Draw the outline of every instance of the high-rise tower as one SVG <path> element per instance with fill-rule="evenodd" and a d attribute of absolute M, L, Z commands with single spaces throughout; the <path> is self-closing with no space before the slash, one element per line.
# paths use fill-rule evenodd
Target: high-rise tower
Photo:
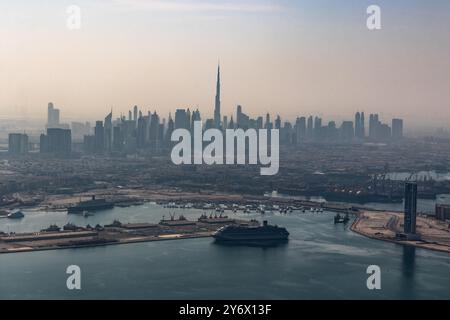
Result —
<path fill-rule="evenodd" d="M 111 112 L 105 117 L 104 124 L 104 136 L 105 142 L 104 144 L 107 152 L 111 151 L 112 146 L 113 142 L 112 143 L 113 138 L 113 134 L 112 117 L 112 109 Z"/>
<path fill-rule="evenodd" d="M 355 117 L 354 125 L 355 131 L 355 136 L 358 138 L 362 138 L 361 135 L 361 116 L 360 112 L 356 112 Z"/>
<path fill-rule="evenodd" d="M 215 100 L 214 119 L 214 123 L 216 128 L 220 128 L 221 123 L 220 104 L 221 104 L 220 99 L 220 64 L 218 67 L 217 77 L 216 92 Z"/>
<path fill-rule="evenodd" d="M 404 232 L 407 234 L 416 234 L 416 220 L 417 198 L 417 183 L 406 182 L 405 187 L 404 220 Z"/>
<path fill-rule="evenodd" d="M 50 128 L 58 127 L 60 123 L 60 110 L 55 108 L 54 107 L 53 103 L 49 102 L 51 103 L 48 103 L 48 112 L 47 127 Z"/>

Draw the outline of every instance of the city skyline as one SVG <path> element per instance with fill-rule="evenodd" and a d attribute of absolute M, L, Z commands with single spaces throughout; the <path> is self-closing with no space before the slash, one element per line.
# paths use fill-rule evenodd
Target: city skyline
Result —
<path fill-rule="evenodd" d="M 171 136 L 175 129 L 186 129 L 192 131 L 197 120 L 204 131 L 213 128 L 219 129 L 223 132 L 229 129 L 264 129 L 268 130 L 275 129 L 281 131 L 281 144 L 296 145 L 307 142 L 326 143 L 360 143 L 365 141 L 374 142 L 398 142 L 404 138 L 404 120 L 399 118 L 391 118 L 391 125 L 383 122 L 378 113 L 370 113 L 368 120 L 368 131 L 366 132 L 365 112 L 357 111 L 354 116 L 354 120 L 343 120 L 340 125 L 333 119 L 327 121 L 316 115 L 297 115 L 294 122 L 289 119 L 282 119 L 279 114 L 259 114 L 254 118 L 243 112 L 242 105 L 237 105 L 235 114 L 225 115 L 221 113 L 221 95 L 220 66 L 219 62 L 217 69 L 216 89 L 213 118 L 202 117 L 198 108 L 194 110 L 178 108 L 173 115 L 170 111 L 167 119 L 157 110 L 142 110 L 136 105 L 126 113 L 120 113 L 120 117 L 113 118 L 113 112 L 112 108 L 103 121 L 96 119 L 94 128 L 89 121 L 64 123 L 60 119 L 60 109 L 56 108 L 53 102 L 48 102 L 46 132 L 40 134 L 40 153 L 62 152 L 68 155 L 71 153 L 72 133 L 76 140 L 83 139 L 84 151 L 88 153 L 121 152 L 131 153 L 145 149 L 159 152 L 171 145 Z M 28 153 L 28 134 L 9 132 L 9 150 L 16 154 Z"/>
<path fill-rule="evenodd" d="M 299 120 L 305 122 L 307 117 L 310 122 L 312 127 L 323 127 L 322 122 L 325 126 L 335 126 L 339 123 L 341 128 L 344 127 L 347 131 L 351 129 L 352 135 L 356 138 L 361 139 L 366 137 L 365 111 L 356 111 L 354 114 L 354 121 L 342 116 L 335 118 L 331 115 L 325 116 L 324 119 L 322 114 L 298 114 L 292 118 L 282 118 L 279 113 L 272 113 L 270 112 L 253 115 L 242 112 L 243 108 L 239 103 L 231 114 L 223 114 L 221 111 L 221 92 L 220 69 L 220 63 L 217 64 L 217 72 L 214 107 L 212 119 L 208 117 L 210 113 L 206 110 L 199 111 L 199 108 L 178 108 L 173 112 L 171 111 L 167 114 L 156 113 L 160 110 L 154 109 L 153 114 L 157 116 L 158 124 L 161 119 L 165 130 L 167 129 L 166 120 L 169 122 L 173 120 L 171 116 L 173 113 L 176 120 L 178 112 L 183 111 L 185 117 L 191 118 L 191 112 L 193 120 L 201 120 L 200 114 L 203 113 L 203 121 L 205 127 L 228 128 L 228 121 L 233 122 L 233 116 L 236 127 L 242 127 L 242 123 L 247 123 L 243 128 L 259 127 L 262 128 L 267 126 L 267 123 L 271 122 L 270 117 L 276 118 L 279 123 L 278 127 L 291 126 L 291 122 L 298 124 Z M 54 102 L 49 102 L 47 108 L 47 117 L 46 128 L 62 128 L 75 130 L 75 127 L 81 127 L 81 131 L 90 130 L 90 123 L 89 119 L 83 119 L 83 121 L 66 121 L 61 121 L 61 110 L 55 107 Z M 382 121 L 388 119 L 377 113 L 370 113 L 370 117 L 367 124 L 369 129 L 367 137 L 373 137 L 374 135 L 370 130 L 374 122 L 386 130 L 390 130 L 385 135 L 399 138 L 403 136 L 403 119 L 396 117 L 391 117 L 392 125 L 390 128 L 388 124 L 383 124 Z M 152 110 L 148 109 L 143 109 L 135 104 L 128 112 L 120 112 L 120 116 L 115 116 L 115 122 L 121 121 L 132 120 L 138 124 L 138 120 L 142 118 L 152 118 Z M 109 113 L 105 119 L 105 123 L 108 122 L 112 131 L 113 108 L 111 108 Z M 92 119 L 96 127 L 99 122 L 102 122 L 97 119 Z M 177 126 L 176 121 L 174 125 L 176 129 L 185 125 Z M 263 125 L 264 116 L 266 119 Z M 312 122 L 314 118 L 314 125 Z"/>
<path fill-rule="evenodd" d="M 214 105 L 214 84 L 216 75 L 212 68 L 221 60 L 221 80 L 224 85 L 221 95 L 222 114 L 231 114 L 237 105 L 242 105 L 253 115 L 276 111 L 285 118 L 294 119 L 297 114 L 340 115 L 348 118 L 359 110 L 375 110 L 382 115 L 405 118 L 411 126 L 418 122 L 444 126 L 450 116 L 447 112 L 450 67 L 446 62 L 450 47 L 443 30 L 448 24 L 447 13 L 448 3 L 439 0 L 426 7 L 420 0 L 391 4 L 386 1 L 378 1 L 383 13 L 383 30 L 371 32 L 365 26 L 367 2 L 351 1 L 341 6 L 328 0 L 315 4 L 301 2 L 294 4 L 288 1 L 248 1 L 244 3 L 233 1 L 168 1 L 83 1 L 78 2 L 83 14 L 82 29 L 69 31 L 65 25 L 67 3 L 51 1 L 41 6 L 23 1 L 4 9 L 8 16 L 0 22 L 2 39 L 6 49 L 0 55 L 5 67 L 0 79 L 4 94 L 0 96 L 0 116 L 42 117 L 41 109 L 49 100 L 62 107 L 67 118 L 97 118 L 112 107 L 116 113 L 125 112 L 130 106 L 137 105 L 144 109 L 157 109 L 168 113 L 182 107 L 188 107 L 211 111 Z M 326 6 L 336 9 L 333 15 L 325 13 Z"/>
<path fill-rule="evenodd" d="M 86 0 L 0 0 L 0 283 L 0 300 L 135 300 L 152 302 L 145 310 L 172 318 L 279 317 L 283 314 L 301 314 L 300 301 L 410 301 L 450 299 L 450 72 L 450 0 Z M 411 309 L 400 306 L 400 314 Z"/>

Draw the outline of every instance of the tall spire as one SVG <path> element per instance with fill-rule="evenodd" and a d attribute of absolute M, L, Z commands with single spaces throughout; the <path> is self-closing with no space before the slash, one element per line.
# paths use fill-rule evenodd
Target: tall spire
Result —
<path fill-rule="evenodd" d="M 216 94 L 219 98 L 219 102 L 220 100 L 220 63 L 218 64 L 217 77 Z"/>
<path fill-rule="evenodd" d="M 217 75 L 216 93 L 215 100 L 214 119 L 214 123 L 216 128 L 220 128 L 221 121 L 220 108 L 221 107 L 220 104 L 221 104 L 220 99 L 220 63 L 218 64 Z"/>

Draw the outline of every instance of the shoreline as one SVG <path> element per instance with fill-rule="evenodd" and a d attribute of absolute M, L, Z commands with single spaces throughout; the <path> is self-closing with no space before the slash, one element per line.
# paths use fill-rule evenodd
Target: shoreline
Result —
<path fill-rule="evenodd" d="M 356 202 L 352 203 L 341 201 L 331 201 L 321 202 L 312 200 L 305 195 L 306 199 L 299 199 L 294 196 L 285 195 L 275 196 L 248 194 L 240 194 L 206 190 L 189 191 L 185 191 L 175 188 L 165 188 L 161 189 L 151 188 L 131 188 L 114 187 L 110 188 L 99 188 L 77 193 L 61 194 L 22 194 L 18 195 L 22 203 L 9 206 L 3 206 L 0 210 L 6 210 L 34 208 L 38 207 L 44 210 L 66 210 L 68 206 L 75 204 L 81 201 L 87 200 L 94 195 L 100 198 L 102 197 L 115 202 L 117 206 L 129 206 L 143 202 L 153 201 L 158 202 L 204 203 L 211 202 L 216 204 L 223 203 L 230 203 L 245 204 L 260 203 L 262 204 L 270 202 L 283 205 L 296 204 L 313 207 L 320 207 L 325 208 L 331 211 L 340 212 L 354 208 L 370 209 L 365 207 L 363 203 Z"/>
<path fill-rule="evenodd" d="M 18 248 L 15 250 L 0 250 L 0 255 L 6 254 L 10 254 L 26 252 L 26 253 L 33 252 L 44 251 L 59 250 L 70 249 L 85 248 L 104 247 L 114 245 L 122 245 L 139 243 L 176 240 L 191 239 L 208 238 L 212 236 L 212 233 L 203 235 L 202 234 L 188 235 L 179 235 L 172 237 L 151 237 L 139 239 L 132 239 L 120 241 L 113 241 L 104 243 L 92 244 L 78 245 L 58 246 L 40 247 L 36 248 L 28 247 L 22 249 Z"/>
<path fill-rule="evenodd" d="M 427 236 L 428 231 L 422 228 L 425 233 L 422 241 L 400 241 L 395 239 L 395 230 L 390 230 L 386 226 L 390 217 L 394 216 L 399 217 L 403 214 L 399 211 L 378 210 L 350 204 L 340 203 L 318 202 L 280 197 L 261 196 L 208 192 L 182 192 L 172 189 L 153 190 L 143 189 L 114 189 L 98 189 L 91 192 L 72 195 L 49 195 L 41 205 L 31 208 L 40 211 L 54 210 L 64 212 L 66 207 L 82 199 L 94 195 L 110 199 L 115 197 L 119 199 L 117 207 L 134 206 L 147 202 L 151 202 L 161 205 L 176 204 L 180 209 L 189 204 L 195 204 L 191 208 L 213 211 L 222 204 L 226 204 L 228 210 L 233 210 L 232 205 L 236 204 L 252 206 L 254 210 L 260 205 L 287 207 L 292 206 L 303 207 L 308 213 L 310 208 L 318 208 L 332 212 L 357 214 L 350 227 L 351 231 L 374 240 L 380 240 L 397 244 L 416 247 L 429 250 L 450 253 L 450 232 L 442 233 L 442 228 L 438 230 L 440 232 L 438 241 Z M 7 251 L 0 249 L 0 253 L 9 253 L 89 247 L 131 243 L 210 237 L 212 233 L 211 229 L 208 235 L 192 233 L 171 238 L 152 236 L 143 236 L 138 239 L 122 239 L 102 243 L 78 244 L 59 246 L 54 244 L 40 247 L 24 247 Z M 436 222 L 427 217 L 426 227 L 436 230 Z M 376 221 L 374 226 L 364 224 L 369 218 L 381 217 L 380 221 Z M 205 209 L 205 204 L 212 204 L 211 208 Z M 423 225 L 425 217 L 418 218 Z"/>
<path fill-rule="evenodd" d="M 377 214 L 377 212 L 371 212 L 366 211 L 359 214 L 357 216 L 350 227 L 350 230 L 355 233 L 370 239 L 388 242 L 404 246 L 408 246 L 423 249 L 439 252 L 450 253 L 450 232 L 448 232 L 448 238 L 449 244 L 433 242 L 433 243 L 427 241 L 428 235 L 421 235 L 424 240 L 422 241 L 401 241 L 394 238 L 390 238 L 385 236 L 381 236 L 380 232 L 372 232 L 364 231 L 367 226 L 359 226 L 360 223 L 363 223 L 365 214 Z M 387 214 L 397 214 L 399 213 L 393 212 L 387 212 Z M 377 229 L 384 228 L 388 230 L 387 228 L 378 226 Z M 376 229 L 373 226 L 372 229 Z"/>
<path fill-rule="evenodd" d="M 146 242 L 200 238 L 212 237 L 215 232 L 227 225 L 237 225 L 260 226 L 259 222 L 255 220 L 232 219 L 227 217 L 220 216 L 209 217 L 203 216 L 196 220 L 188 220 L 181 215 L 178 219 L 162 220 L 158 223 L 127 223 L 123 224 L 116 219 L 112 224 L 102 226 L 98 225 L 94 228 L 90 227 L 78 227 L 72 224 L 70 229 L 66 229 L 69 223 L 62 229 L 52 224 L 53 229 L 36 232 L 0 234 L 0 254 L 62 249 L 91 247 Z"/>

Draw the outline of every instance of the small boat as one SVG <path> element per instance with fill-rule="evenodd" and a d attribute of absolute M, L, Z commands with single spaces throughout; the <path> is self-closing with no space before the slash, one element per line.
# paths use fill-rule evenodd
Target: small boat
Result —
<path fill-rule="evenodd" d="M 47 228 L 41 230 L 41 232 L 58 232 L 62 229 L 56 225 L 53 224 L 51 225 Z"/>
<path fill-rule="evenodd" d="M 12 219 L 20 219 L 24 217 L 24 215 L 21 211 L 17 210 L 12 212 L 7 215 L 7 218 Z"/>
<path fill-rule="evenodd" d="M 83 217 L 87 217 L 92 216 L 95 214 L 91 213 L 90 212 L 85 210 L 84 212 L 83 210 Z"/>
<path fill-rule="evenodd" d="M 114 220 L 112 224 L 106 225 L 103 227 L 116 227 L 120 228 L 122 225 L 122 223 L 118 220 Z"/>
<path fill-rule="evenodd" d="M 348 223 L 350 219 L 348 213 L 343 217 L 344 216 L 342 216 L 338 213 L 334 218 L 334 223 L 336 224 L 341 223 L 346 224 Z"/>
<path fill-rule="evenodd" d="M 66 231 L 75 231 L 79 228 L 76 225 L 69 222 L 68 224 L 67 222 L 67 224 L 63 226 L 63 230 Z"/>

